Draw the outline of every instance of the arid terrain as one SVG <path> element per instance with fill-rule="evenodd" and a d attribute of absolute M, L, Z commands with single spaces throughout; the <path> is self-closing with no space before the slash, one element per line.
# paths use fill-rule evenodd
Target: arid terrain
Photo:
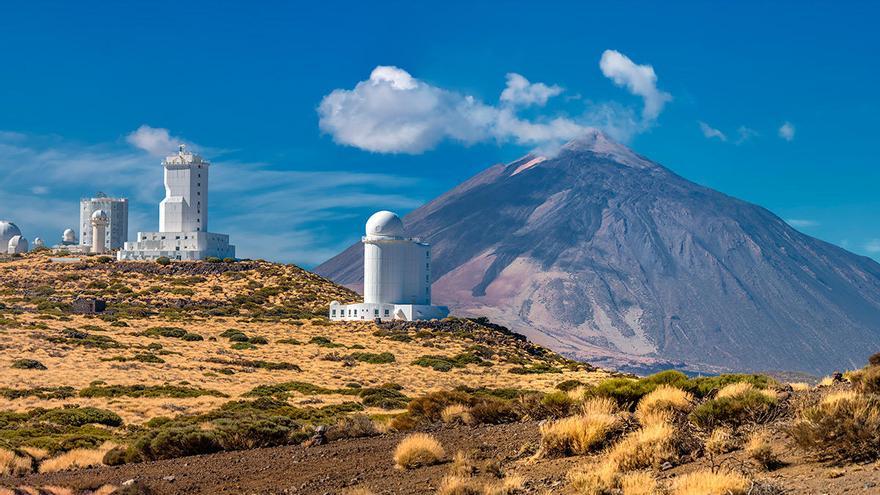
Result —
<path fill-rule="evenodd" d="M 600 370 L 562 357 L 488 321 L 451 318 L 436 322 L 377 324 L 372 322 L 330 323 L 323 315 L 330 300 L 357 300 L 356 294 L 295 266 L 253 261 L 226 263 L 178 263 L 118 262 L 97 256 L 71 262 L 54 261 L 44 252 L 0 261 L 0 493 L 66 495 L 124 493 L 485 494 L 546 493 L 648 495 L 819 493 L 877 493 L 880 480 L 880 356 L 863 370 L 825 379 L 817 386 L 754 375 L 688 377 L 673 370 L 642 378 Z M 78 314 L 94 298 L 107 305 L 97 314 Z"/>

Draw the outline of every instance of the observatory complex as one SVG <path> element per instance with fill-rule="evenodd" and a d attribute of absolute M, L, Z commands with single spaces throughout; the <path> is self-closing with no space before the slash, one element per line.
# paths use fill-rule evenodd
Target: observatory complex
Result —
<path fill-rule="evenodd" d="M 420 320 L 445 318 L 449 312 L 447 307 L 431 305 L 430 245 L 407 235 L 401 220 L 394 212 L 380 211 L 370 217 L 366 225 L 366 234 L 362 239 L 364 246 L 364 303 L 344 305 L 335 301 L 330 304 L 330 320 L 340 321 L 351 320 Z"/>
<path fill-rule="evenodd" d="M 229 244 L 229 235 L 208 232 L 208 175 L 210 163 L 198 155 L 186 150 L 184 145 L 180 145 L 178 154 L 167 156 L 163 162 L 166 197 L 161 202 L 159 208 L 159 232 L 138 232 L 136 241 L 125 243 L 123 249 L 117 252 L 117 259 L 122 260 L 152 260 L 162 257 L 180 260 L 200 260 L 208 257 L 227 258 L 235 257 L 235 247 Z"/>
<path fill-rule="evenodd" d="M 0 253 L 11 254 L 27 253 L 29 244 L 27 239 L 23 237 L 21 231 L 14 223 L 6 221 L 0 220 Z"/>

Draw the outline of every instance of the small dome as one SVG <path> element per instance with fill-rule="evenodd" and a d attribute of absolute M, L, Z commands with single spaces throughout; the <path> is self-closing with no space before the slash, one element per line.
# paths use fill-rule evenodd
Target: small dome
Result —
<path fill-rule="evenodd" d="M 44 247 L 44 241 L 39 237 L 35 237 L 33 243 L 34 248 L 40 247 Z"/>
<path fill-rule="evenodd" d="M 64 230 L 62 237 L 62 241 L 68 243 L 75 243 L 76 241 L 76 233 L 71 229 L 69 228 Z"/>
<path fill-rule="evenodd" d="M 0 250 L 7 245 L 10 240 L 15 236 L 21 236 L 21 231 L 15 224 L 11 222 L 0 220 Z"/>
<path fill-rule="evenodd" d="M 371 215 L 366 224 L 366 236 L 405 237 L 406 233 L 402 222 L 398 215 L 389 211 L 380 211 Z"/>
<path fill-rule="evenodd" d="M 20 235 L 14 235 L 9 241 L 7 245 L 7 253 L 9 254 L 26 253 L 28 250 L 28 241 Z"/>
<path fill-rule="evenodd" d="M 92 221 L 96 221 L 96 220 L 100 221 L 107 222 L 109 218 L 106 212 L 102 209 L 97 209 L 99 210 L 94 211 L 92 215 L 91 216 Z"/>

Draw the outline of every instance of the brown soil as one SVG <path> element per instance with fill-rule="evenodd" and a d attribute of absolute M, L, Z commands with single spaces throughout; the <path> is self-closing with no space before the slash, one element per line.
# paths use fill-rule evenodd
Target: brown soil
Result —
<path fill-rule="evenodd" d="M 493 477 L 485 462 L 499 461 L 501 473 L 518 474 L 526 478 L 526 493 L 572 493 L 565 481 L 565 474 L 573 467 L 589 459 L 585 457 L 533 460 L 532 455 L 539 439 L 537 423 L 519 423 L 511 425 L 445 428 L 432 431 L 447 450 L 447 463 L 405 471 L 394 469 L 391 458 L 395 447 L 405 434 L 394 433 L 371 438 L 345 440 L 314 447 L 284 447 L 215 454 L 148 463 L 28 476 L 23 478 L 0 478 L 0 487 L 27 486 L 63 486 L 78 491 L 91 490 L 106 484 L 119 486 L 128 479 L 143 489 L 131 493 L 180 494 L 256 493 L 263 494 L 343 494 L 351 488 L 365 487 L 377 494 L 421 494 L 434 493 L 442 478 L 449 471 L 449 457 L 458 450 L 468 451 L 481 467 L 478 477 Z M 766 487 L 768 483 L 779 490 L 759 493 L 820 494 L 880 494 L 880 464 L 852 465 L 840 468 L 809 461 L 787 443 L 784 437 L 777 436 L 777 448 L 785 465 L 771 472 L 761 471 L 749 462 L 740 450 L 727 456 L 722 463 L 726 468 L 744 471 Z M 661 478 L 670 478 L 708 465 L 702 459 L 660 473 Z"/>

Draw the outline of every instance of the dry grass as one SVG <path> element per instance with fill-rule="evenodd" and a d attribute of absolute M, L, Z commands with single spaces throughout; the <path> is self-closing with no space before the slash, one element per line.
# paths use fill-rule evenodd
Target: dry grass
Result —
<path fill-rule="evenodd" d="M 811 387 L 808 383 L 804 382 L 792 382 L 794 383 L 789 383 L 789 385 L 794 391 L 799 392 L 807 391 L 811 389 Z"/>
<path fill-rule="evenodd" d="M 118 487 L 109 484 L 105 484 L 98 488 L 92 495 L 111 495 L 117 491 Z"/>
<path fill-rule="evenodd" d="M 652 419 L 656 422 L 658 414 L 668 413 L 673 415 L 685 413 L 691 409 L 693 405 L 693 396 L 689 393 L 678 388 L 667 385 L 662 385 L 642 398 L 639 402 L 636 411 L 636 417 L 644 424 L 646 419 Z"/>
<path fill-rule="evenodd" d="M 444 423 L 451 424 L 455 423 L 460 424 L 473 424 L 473 418 L 470 413 L 468 407 L 462 404 L 452 404 L 444 408 L 441 414 L 441 418 Z"/>
<path fill-rule="evenodd" d="M 604 462 L 600 463 L 591 463 L 580 466 L 568 472 L 567 477 L 569 482 L 574 490 L 581 495 L 607 495 L 615 486 L 618 479 L 618 472 L 616 466 L 609 462 Z"/>
<path fill-rule="evenodd" d="M 95 449 L 74 449 L 61 454 L 55 457 L 47 459 L 40 463 L 39 472 L 44 473 L 54 472 L 103 465 L 103 458 L 107 452 L 117 446 L 114 442 L 103 442 L 101 446 Z"/>
<path fill-rule="evenodd" d="M 659 493 L 659 489 L 657 481 L 653 474 L 647 471 L 637 471 L 622 475 L 619 480 L 619 484 L 622 495 L 655 495 Z"/>
<path fill-rule="evenodd" d="M 716 428 L 711 433 L 705 442 L 705 449 L 709 455 L 716 456 L 728 453 L 736 449 L 737 443 L 735 438 L 730 430 L 726 428 Z"/>
<path fill-rule="evenodd" d="M 539 455 L 581 455 L 598 450 L 606 445 L 623 427 L 625 423 L 619 415 L 605 412 L 581 414 L 542 424 L 540 428 L 541 438 L 541 445 Z"/>
<path fill-rule="evenodd" d="M 828 387 L 832 386 L 835 382 L 833 377 L 831 376 L 824 376 L 820 381 L 818 385 L 820 387 Z"/>
<path fill-rule="evenodd" d="M 752 433 L 746 443 L 745 447 L 745 451 L 748 456 L 760 466 L 765 469 L 771 469 L 779 465 L 780 461 L 777 455 L 774 453 L 770 436 L 766 430 L 759 430 Z"/>
<path fill-rule="evenodd" d="M 441 481 L 436 493 L 439 495 L 480 495 L 482 490 L 480 484 L 474 478 L 451 475 L 446 475 Z"/>
<path fill-rule="evenodd" d="M 477 472 L 477 468 L 471 457 L 459 449 L 453 456 L 449 474 L 455 476 L 464 477 L 468 477 L 473 475 Z"/>
<path fill-rule="evenodd" d="M 30 457 L 20 456 L 9 450 L 0 448 L 0 475 L 9 475 L 18 476 L 33 472 L 33 461 Z"/>
<path fill-rule="evenodd" d="M 686 474 L 675 479 L 670 485 L 669 495 L 746 495 L 751 484 L 748 479 L 739 474 L 730 472 L 722 472 L 714 473 L 710 471 L 704 470 Z"/>
<path fill-rule="evenodd" d="M 675 461 L 678 454 L 676 444 L 676 429 L 672 424 L 658 422 L 644 427 L 627 435 L 610 450 L 607 456 L 608 461 L 621 472 L 626 472 L 653 467 L 657 468 L 666 461 Z"/>
<path fill-rule="evenodd" d="M 525 481 L 521 476 L 515 475 L 509 475 L 500 480 L 487 483 L 483 489 L 483 495 L 513 495 L 521 493 L 524 487 Z"/>
<path fill-rule="evenodd" d="M 740 396 L 756 388 L 751 383 L 745 382 L 735 382 L 722 387 L 718 392 L 716 398 L 733 397 Z"/>
<path fill-rule="evenodd" d="M 374 492 L 368 488 L 362 487 L 352 488 L 347 490 L 343 492 L 343 495 L 374 495 Z"/>
<path fill-rule="evenodd" d="M 41 486 L 39 491 L 40 495 L 76 495 L 73 489 L 65 487 L 48 485 L 43 485 L 45 486 Z"/>
<path fill-rule="evenodd" d="M 818 404 L 804 408 L 788 431 L 798 445 L 812 453 L 820 459 L 841 463 L 846 462 L 871 461 L 880 458 L 880 397 L 869 394 L 860 394 L 852 390 L 828 393 Z"/>
<path fill-rule="evenodd" d="M 396 448 L 394 455 L 394 459 L 395 467 L 402 469 L 410 469 L 428 465 L 432 465 L 441 462 L 445 454 L 443 447 L 433 436 L 422 433 L 417 433 L 408 436 L 401 441 Z"/>
<path fill-rule="evenodd" d="M 26 454 L 36 461 L 41 461 L 49 456 L 49 452 L 45 449 L 40 448 L 36 447 L 27 446 L 23 446 L 18 449 Z"/>

